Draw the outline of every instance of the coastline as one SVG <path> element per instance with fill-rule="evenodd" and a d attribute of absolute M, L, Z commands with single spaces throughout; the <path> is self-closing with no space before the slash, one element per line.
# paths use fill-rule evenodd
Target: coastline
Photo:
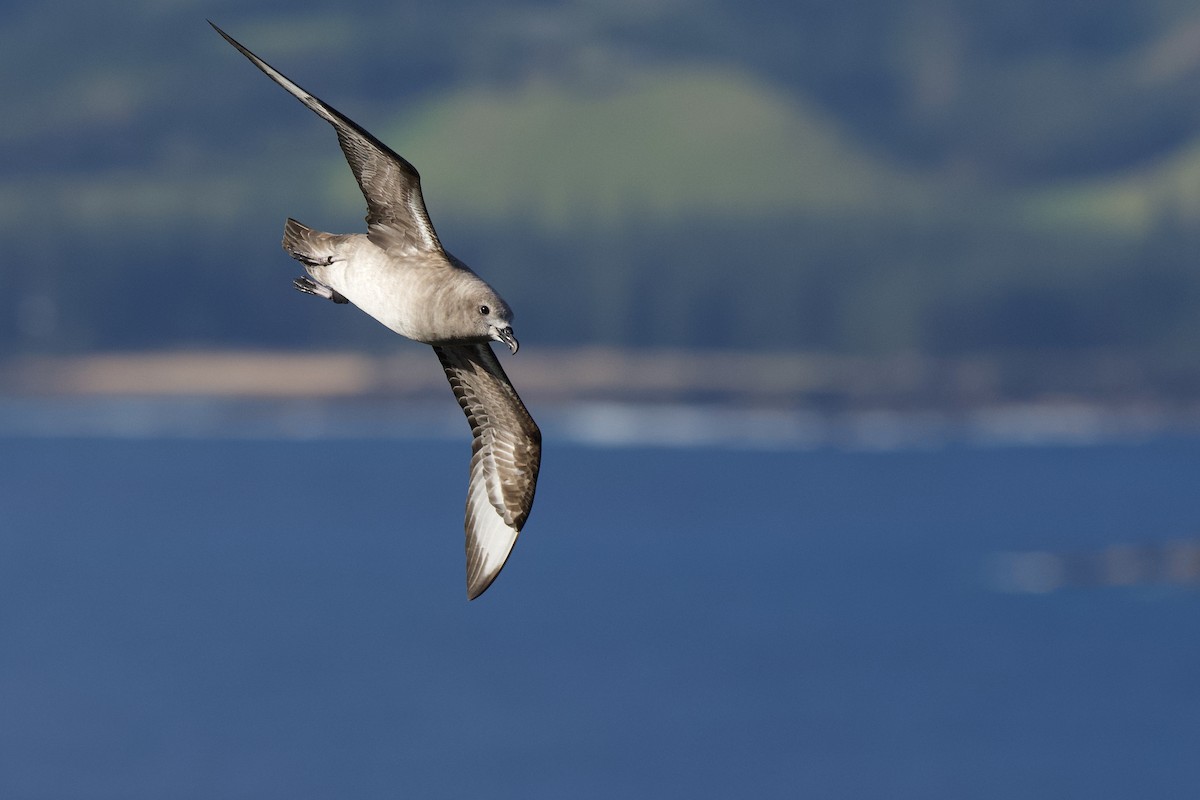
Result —
<path fill-rule="evenodd" d="M 956 359 L 910 355 L 872 358 L 820 354 L 711 351 L 532 348 L 502 362 L 542 427 L 558 440 L 601 446 L 724 446 L 790 450 L 829 447 L 884 450 L 960 443 L 989 445 L 1086 444 L 1200 434 L 1200 382 L 1197 375 L 1114 354 Z M 0 436 L 154 436 L 277 438 L 462 438 L 464 425 L 435 360 L 419 346 L 383 353 L 206 350 L 15 357 L 0 363 Z"/>

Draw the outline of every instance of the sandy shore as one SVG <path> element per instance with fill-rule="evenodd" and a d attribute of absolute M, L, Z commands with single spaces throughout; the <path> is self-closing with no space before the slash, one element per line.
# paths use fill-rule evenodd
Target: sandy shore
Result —
<path fill-rule="evenodd" d="M 528 347 L 515 357 L 502 356 L 503 365 L 523 394 L 550 403 L 585 401 L 678 402 L 842 410 L 958 410 L 1018 403 L 1065 403 L 1188 411 L 1200 409 L 1200 368 L 1180 369 L 1111 354 L 983 358 L 937 358 L 913 355 L 872 358 L 822 354 L 668 350 L 632 351 L 605 348 L 555 349 Z M 424 348 L 410 345 L 389 353 L 253 351 L 186 351 L 14 357 L 0 362 L 0 394 L 8 396 L 173 396 L 271 398 L 408 397 L 445 392 L 445 382 L 435 358 Z"/>
<path fill-rule="evenodd" d="M 959 441 L 985 443 L 1079 443 L 1141 439 L 1170 432 L 1200 432 L 1200 384 L 1195 375 L 1116 356 L 948 359 L 911 356 L 870 359 L 807 354 L 527 348 L 515 357 L 502 356 L 503 364 L 543 427 L 561 439 L 603 444 L 718 444 L 802 448 L 828 446 L 887 449 Z M 0 362 L 0 435 L 461 436 L 463 423 L 435 357 L 416 345 L 381 354 L 345 352 L 189 351 L 17 357 Z"/>

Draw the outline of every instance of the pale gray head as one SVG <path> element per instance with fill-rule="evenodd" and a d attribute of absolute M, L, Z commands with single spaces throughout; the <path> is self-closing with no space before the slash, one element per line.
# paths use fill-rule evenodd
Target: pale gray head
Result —
<path fill-rule="evenodd" d="M 519 344 L 514 335 L 511 323 L 512 319 L 512 312 L 508 305 L 497 295 L 493 292 L 486 292 L 475 296 L 473 300 L 474 310 L 481 333 L 491 340 L 502 342 L 508 346 L 513 354 L 517 352 Z"/>

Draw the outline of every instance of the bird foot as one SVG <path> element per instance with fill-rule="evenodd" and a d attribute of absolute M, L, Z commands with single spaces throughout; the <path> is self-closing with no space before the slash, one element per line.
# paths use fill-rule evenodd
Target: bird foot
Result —
<path fill-rule="evenodd" d="M 349 303 L 348 299 L 330 287 L 321 284 L 307 277 L 300 277 L 293 280 L 293 287 L 303 293 L 309 294 L 328 299 L 335 303 L 342 304 Z"/>
<path fill-rule="evenodd" d="M 289 250 L 288 252 L 291 257 L 309 267 L 326 266 L 332 265 L 335 261 L 334 256 L 327 256 L 320 259 L 306 253 L 295 250 Z"/>

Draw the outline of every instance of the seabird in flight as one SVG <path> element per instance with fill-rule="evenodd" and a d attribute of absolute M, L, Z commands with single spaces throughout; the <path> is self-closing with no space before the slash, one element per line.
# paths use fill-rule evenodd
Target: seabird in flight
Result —
<path fill-rule="evenodd" d="M 517 353 L 510 306 L 482 279 L 442 247 L 424 205 L 417 169 L 353 121 L 285 77 L 210 21 L 211 27 L 269 77 L 334 127 L 342 150 L 367 203 L 367 234 L 333 234 L 317 231 L 289 218 L 284 227 L 283 248 L 304 266 L 307 275 L 294 280 L 295 289 L 339 303 L 352 303 L 393 331 L 433 347 L 472 430 L 473 440 L 465 518 L 467 589 L 469 600 L 485 591 L 503 567 L 531 510 L 541 459 L 541 434 L 491 349 L 490 341 L 502 342 Z"/>

